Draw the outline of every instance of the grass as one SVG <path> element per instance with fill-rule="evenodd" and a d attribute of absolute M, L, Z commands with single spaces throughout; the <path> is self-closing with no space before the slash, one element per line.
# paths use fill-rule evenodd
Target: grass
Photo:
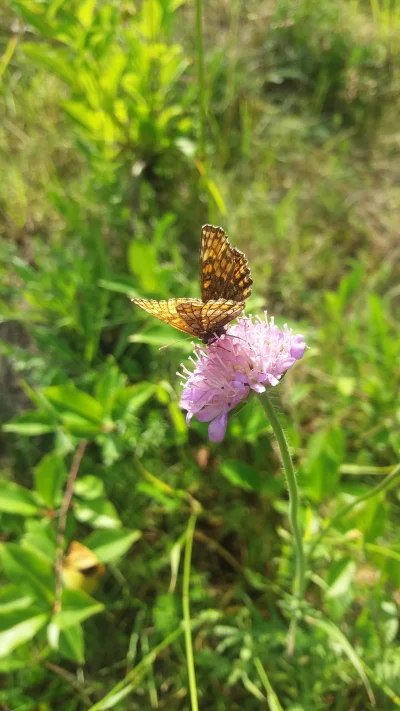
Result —
<path fill-rule="evenodd" d="M 398 392 L 400 383 L 398 192 L 399 48 L 393 33 L 398 17 L 395 4 L 321 1 L 203 3 L 201 60 L 198 56 L 201 6 L 145 0 L 142 4 L 105 2 L 94 11 L 79 11 L 73 2 L 44 4 L 22 0 L 2 8 L 0 169 L 7 178 L 0 186 L 2 352 L 4 422 L 30 408 L 34 414 L 9 424 L 2 433 L 4 478 L 25 488 L 5 490 L 1 512 L 5 543 L 31 560 L 35 588 L 23 588 L 24 596 L 35 596 L 34 613 L 42 615 L 43 603 L 37 591 L 48 579 L 35 577 L 39 564 L 50 570 L 63 482 L 79 439 L 89 440 L 78 478 L 86 495 L 74 493 L 66 528 L 66 542 L 77 540 L 112 554 L 96 596 L 105 611 L 62 630 L 57 645 L 44 627 L 0 660 L 0 671 L 8 676 L 0 701 L 14 711 L 53 708 L 62 696 L 66 710 L 159 708 L 219 711 L 268 707 L 287 711 L 374 708 L 390 711 L 400 704 L 398 630 L 399 586 L 398 499 L 394 485 L 400 448 Z M 255 399 L 231 419 L 223 445 L 208 443 L 205 426 L 194 421 L 188 431 L 179 406 L 178 364 L 190 353 L 187 342 L 159 352 L 158 345 L 176 340 L 173 331 L 159 329 L 128 303 L 130 293 L 157 298 L 198 294 L 197 260 L 200 225 L 208 221 L 224 225 L 234 245 L 245 250 L 252 268 L 254 291 L 247 311 L 259 314 L 264 309 L 305 334 L 311 350 L 274 392 L 274 401 L 290 447 L 302 500 L 300 523 L 310 564 L 293 657 L 286 657 L 295 570 L 288 501 L 278 453 L 261 407 Z M 18 559 L 5 559 L 0 634 L 24 618 Z M 141 531 L 130 548 L 120 542 L 134 531 Z M 193 534 L 193 550 L 184 542 L 188 530 Z M 199 93 L 199 62 L 205 66 Z"/>

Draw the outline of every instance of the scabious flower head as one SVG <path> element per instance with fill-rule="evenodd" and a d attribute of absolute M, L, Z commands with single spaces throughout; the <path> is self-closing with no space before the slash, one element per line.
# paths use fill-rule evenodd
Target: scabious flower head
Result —
<path fill-rule="evenodd" d="M 248 396 L 250 390 L 260 393 L 264 392 L 267 385 L 276 386 L 284 373 L 303 357 L 306 345 L 301 334 L 294 335 L 285 323 L 282 332 L 275 324 L 273 318 L 268 319 L 266 311 L 263 319 L 256 317 L 242 317 L 222 335 L 211 344 L 202 348 L 196 346 L 194 354 L 190 359 L 194 366 L 194 370 L 190 371 L 182 364 L 182 372 L 178 373 L 184 380 L 180 406 L 187 411 L 186 419 L 188 426 L 194 414 L 200 422 L 210 422 L 208 430 L 210 440 L 216 442 L 222 441 L 226 431 L 229 411 Z"/>

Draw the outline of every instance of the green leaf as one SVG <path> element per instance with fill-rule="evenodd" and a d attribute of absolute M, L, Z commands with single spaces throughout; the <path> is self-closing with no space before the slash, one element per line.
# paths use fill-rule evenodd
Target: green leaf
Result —
<path fill-rule="evenodd" d="M 6 575 L 15 583 L 30 587 L 43 599 L 48 603 L 52 602 L 54 598 L 54 584 L 55 586 L 54 573 L 51 564 L 45 556 L 38 552 L 14 543 L 9 543 L 0 545 L 0 550 Z"/>
<path fill-rule="evenodd" d="M 193 347 L 189 341 L 185 339 L 183 334 L 180 338 L 179 334 L 175 334 L 178 338 L 174 337 L 174 330 L 170 327 L 156 324 L 152 324 L 149 328 L 144 331 L 137 332 L 128 338 L 129 342 L 140 343 L 162 347 L 168 345 L 168 347 L 188 352 L 193 351 Z"/>
<path fill-rule="evenodd" d="M 100 498 L 92 501 L 75 501 L 74 506 L 75 515 L 78 521 L 89 524 L 96 528 L 118 528 L 122 525 L 115 508 L 113 504 L 104 498 Z"/>
<path fill-rule="evenodd" d="M 33 597 L 29 595 L 21 595 L 21 590 L 20 586 L 10 584 L 0 588 L 0 615 L 17 610 L 22 610 L 31 607 L 34 601 Z"/>
<path fill-rule="evenodd" d="M 131 412 L 135 412 L 151 398 L 155 391 L 155 385 L 147 381 L 143 381 L 124 390 L 123 398 Z"/>
<path fill-rule="evenodd" d="M 48 627 L 47 633 L 50 646 L 61 654 L 65 658 L 70 660 L 80 665 L 84 663 L 84 638 L 82 628 L 80 624 L 72 625 L 65 629 L 60 629 L 53 621 Z"/>
<path fill-rule="evenodd" d="M 221 193 L 215 182 L 211 178 L 206 178 L 205 183 L 208 191 L 210 195 L 213 199 L 219 211 L 222 215 L 226 215 L 227 211 L 226 206 Z"/>
<path fill-rule="evenodd" d="M 176 595 L 169 593 L 157 595 L 152 607 L 152 614 L 155 628 L 164 636 L 166 636 L 180 625 L 180 621 L 179 599 Z"/>
<path fill-rule="evenodd" d="M 79 478 L 76 482 L 74 488 L 74 494 L 78 496 L 87 500 L 92 500 L 101 498 L 104 493 L 104 485 L 103 481 L 99 478 L 95 476 L 91 475 L 86 475 Z"/>
<path fill-rule="evenodd" d="M 138 298 L 140 295 L 138 291 L 134 288 L 132 284 L 122 277 L 118 279 L 108 280 L 101 279 L 98 283 L 101 287 L 108 290 L 119 293 L 126 294 L 130 298 Z"/>
<path fill-rule="evenodd" d="M 335 427 L 317 432 L 310 437 L 308 444 L 308 456 L 302 466 L 302 470 L 304 473 L 304 481 L 309 495 L 313 500 L 317 502 L 333 493 L 337 486 L 339 475 L 339 468 L 343 461 L 344 455 L 344 435 L 342 429 Z"/>
<path fill-rule="evenodd" d="M 306 617 L 306 621 L 323 631 L 335 644 L 340 646 L 351 662 L 362 680 L 366 689 L 370 701 L 373 706 L 375 706 L 375 699 L 367 676 L 364 670 L 363 664 L 359 657 L 350 643 L 338 627 L 330 621 L 319 618 Z"/>
<path fill-rule="evenodd" d="M 337 388 L 340 393 L 346 397 L 350 397 L 353 395 L 356 385 L 356 379 L 352 377 L 341 376 L 336 379 Z"/>
<path fill-rule="evenodd" d="M 96 711 L 105 711 L 112 708 L 123 699 L 131 693 L 132 688 L 132 684 L 130 683 L 122 689 L 117 689 L 114 693 L 110 692 L 106 697 L 98 702 L 95 707 Z"/>
<path fill-rule="evenodd" d="M 326 593 L 326 602 L 330 617 L 333 621 L 342 619 L 346 611 L 351 605 L 354 595 L 354 588 L 352 584 L 357 567 L 355 561 L 345 557 L 333 562 L 329 567 L 326 576 L 326 583 L 329 587 Z"/>
<path fill-rule="evenodd" d="M 245 462 L 238 460 L 229 460 L 220 465 L 220 470 L 232 485 L 241 487 L 248 490 L 258 491 L 260 488 L 260 479 L 258 471 L 253 467 Z"/>
<path fill-rule="evenodd" d="M 24 413 L 14 418 L 8 423 L 2 426 L 4 431 L 14 433 L 25 436 L 37 436 L 52 432 L 57 429 L 57 425 L 50 415 L 46 413 L 34 410 Z"/>
<path fill-rule="evenodd" d="M 353 581 L 356 570 L 356 563 L 352 560 L 348 558 L 344 558 L 336 562 L 329 568 L 326 581 L 329 586 L 329 590 L 327 591 L 326 596 L 329 599 L 333 599 L 347 593 Z"/>
<path fill-rule="evenodd" d="M 259 658 L 256 658 L 254 661 L 261 680 L 264 686 L 267 693 L 267 698 L 269 706 L 269 711 L 284 711 L 281 705 L 277 695 L 272 686 L 270 682 L 266 672 Z M 294 707 L 292 707 L 293 711 L 294 711 Z"/>
<path fill-rule="evenodd" d="M 68 474 L 62 457 L 54 452 L 45 455 L 36 467 L 34 472 L 35 480 L 35 489 L 49 508 L 54 508 L 59 502 L 62 491 L 62 487 L 66 479 Z"/>
<path fill-rule="evenodd" d="M 96 4 L 96 0 L 81 0 L 77 8 L 77 16 L 80 22 L 85 29 L 89 29 L 92 25 L 94 9 Z"/>
<path fill-rule="evenodd" d="M 125 387 L 127 379 L 126 375 L 120 371 L 117 365 L 111 361 L 109 361 L 100 376 L 96 384 L 95 391 L 96 398 L 102 405 L 108 418 L 111 414 L 114 403 L 120 392 Z"/>
<path fill-rule="evenodd" d="M 96 424 L 77 414 L 71 412 L 62 414 L 61 417 L 62 423 L 69 433 L 78 437 L 90 437 L 102 432 L 102 427 L 100 423 Z"/>
<path fill-rule="evenodd" d="M 61 606 L 61 611 L 53 615 L 52 622 L 54 624 L 62 630 L 74 625 L 78 624 L 90 617 L 103 611 L 104 605 L 100 603 L 83 591 L 79 590 L 65 588 L 62 593 Z"/>
<path fill-rule="evenodd" d="M 4 481 L 0 481 L 0 511 L 8 513 L 17 514 L 25 516 L 35 515 L 41 510 L 34 494 L 29 490 L 12 482 Z"/>
<path fill-rule="evenodd" d="M 137 530 L 132 531 L 127 529 L 120 529 L 116 530 L 100 530 L 92 533 L 85 541 L 85 545 L 95 553 L 100 562 L 105 563 L 116 560 L 123 556 L 137 540 L 141 539 L 142 533 Z"/>
<path fill-rule="evenodd" d="M 158 286 L 157 271 L 158 273 L 158 265 L 156 251 L 152 244 L 139 240 L 135 240 L 130 243 L 128 251 L 128 262 L 130 270 L 137 278 L 142 289 L 146 292 L 157 292 Z"/>
<path fill-rule="evenodd" d="M 101 131 L 103 125 L 105 114 L 101 111 L 92 109 L 81 101 L 77 100 L 64 100 L 62 105 L 67 114 L 80 126 L 91 133 L 93 138 L 96 139 Z"/>
<path fill-rule="evenodd" d="M 95 424 L 101 424 L 104 414 L 102 405 L 88 394 L 76 388 L 72 383 L 62 385 L 49 387 L 44 390 L 44 394 L 56 407 L 61 413 L 75 413 Z"/>
<path fill-rule="evenodd" d="M 69 52 L 59 47 L 53 48 L 43 43 L 41 44 L 24 42 L 23 47 L 25 54 L 37 64 L 46 68 L 71 86 L 75 86 L 76 82 L 76 76 Z"/>
<path fill-rule="evenodd" d="M 34 519 L 28 519 L 25 523 L 26 532 L 21 541 L 27 549 L 40 552 L 41 555 L 47 558 L 48 562 L 53 566 L 55 562 L 56 552 L 56 532 L 53 523 L 50 518 L 38 518 Z"/>
<path fill-rule="evenodd" d="M 0 615 L 0 657 L 8 656 L 15 648 L 23 644 L 34 637 L 41 628 L 46 624 L 48 617 L 46 613 L 33 614 L 31 609 L 23 611 L 18 610 L 18 612 L 7 615 Z"/>
<path fill-rule="evenodd" d="M 179 441 L 184 442 L 188 439 L 188 429 L 185 416 L 182 410 L 179 406 L 177 402 L 173 401 L 168 404 L 169 414 L 176 434 Z"/>

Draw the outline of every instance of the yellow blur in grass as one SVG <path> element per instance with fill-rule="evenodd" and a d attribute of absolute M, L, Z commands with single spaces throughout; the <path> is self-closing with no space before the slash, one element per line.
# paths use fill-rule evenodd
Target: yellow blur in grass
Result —
<path fill-rule="evenodd" d="M 96 555 L 87 547 L 76 541 L 72 541 L 69 547 L 67 556 L 65 557 L 63 565 L 63 584 L 70 589 L 81 590 L 90 595 L 94 593 L 98 586 L 100 580 L 106 569 L 104 565 L 100 563 Z"/>

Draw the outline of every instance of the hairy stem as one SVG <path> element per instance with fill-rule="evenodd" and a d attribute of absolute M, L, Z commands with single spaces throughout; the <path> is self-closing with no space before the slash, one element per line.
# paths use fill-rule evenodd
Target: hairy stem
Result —
<path fill-rule="evenodd" d="M 289 521 L 293 537 L 296 560 L 296 572 L 294 588 L 294 595 L 299 600 L 303 594 L 305 583 L 305 560 L 302 535 L 299 518 L 300 499 L 293 465 L 287 441 L 281 425 L 267 392 L 266 392 L 259 398 L 275 435 L 279 447 L 289 492 Z M 288 641 L 288 646 L 287 650 L 289 655 L 293 654 L 294 648 L 297 623 L 294 616 L 290 626 Z"/>

